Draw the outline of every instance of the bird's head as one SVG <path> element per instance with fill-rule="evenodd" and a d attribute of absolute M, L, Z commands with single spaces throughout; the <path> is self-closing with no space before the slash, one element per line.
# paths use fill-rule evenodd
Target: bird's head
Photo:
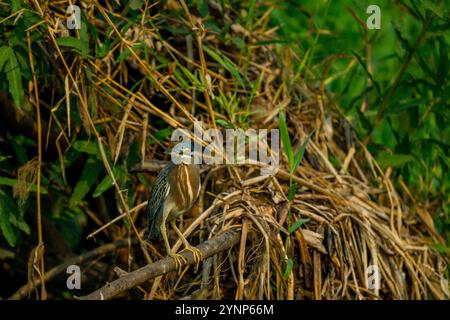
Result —
<path fill-rule="evenodd" d="M 171 160 L 174 164 L 178 165 L 179 164 L 194 164 L 194 154 L 195 156 L 194 148 L 192 143 L 184 142 L 182 142 L 177 144 L 172 148 L 166 149 L 165 152 L 166 153 L 171 155 Z"/>

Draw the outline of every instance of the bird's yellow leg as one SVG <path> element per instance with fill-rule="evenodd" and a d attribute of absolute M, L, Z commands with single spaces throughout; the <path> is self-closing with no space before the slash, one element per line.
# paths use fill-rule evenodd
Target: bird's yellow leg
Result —
<path fill-rule="evenodd" d="M 171 225 L 182 241 L 185 247 L 184 251 L 185 250 L 186 250 L 190 251 L 193 255 L 194 260 L 196 264 L 196 269 L 198 269 L 200 263 L 203 259 L 203 256 L 200 250 L 190 245 L 189 243 L 183 235 L 181 231 L 177 228 L 175 221 L 176 220 L 171 220 Z"/>
<path fill-rule="evenodd" d="M 186 263 L 186 260 L 182 255 L 174 253 L 170 247 L 170 245 L 168 239 L 166 226 L 165 221 L 166 223 L 165 218 L 162 223 L 160 228 L 163 238 L 165 245 L 166 251 L 168 256 L 172 257 L 175 261 L 178 271 L 180 274 L 182 265 Z"/>

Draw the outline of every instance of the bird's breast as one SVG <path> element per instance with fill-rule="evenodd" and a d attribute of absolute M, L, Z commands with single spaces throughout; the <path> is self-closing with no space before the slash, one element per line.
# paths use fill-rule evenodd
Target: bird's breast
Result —
<path fill-rule="evenodd" d="M 200 172 L 198 166 L 192 165 L 182 165 L 184 164 L 176 166 L 169 178 L 170 188 L 170 199 L 168 199 L 174 203 L 174 218 L 190 209 L 195 202 L 199 194 L 200 188 Z"/>

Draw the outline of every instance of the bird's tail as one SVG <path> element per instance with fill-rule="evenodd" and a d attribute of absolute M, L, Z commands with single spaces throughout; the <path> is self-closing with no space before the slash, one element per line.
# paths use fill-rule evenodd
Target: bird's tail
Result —
<path fill-rule="evenodd" d="M 159 237 L 160 233 L 160 227 L 157 225 L 156 220 L 157 219 L 154 219 L 148 222 L 147 233 L 145 237 L 145 239 L 150 240 L 152 240 Z"/>

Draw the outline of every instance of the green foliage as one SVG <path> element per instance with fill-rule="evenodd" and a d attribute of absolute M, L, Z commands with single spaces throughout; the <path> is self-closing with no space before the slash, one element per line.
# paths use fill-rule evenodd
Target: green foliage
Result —
<path fill-rule="evenodd" d="M 0 229 L 5 239 L 7 240 L 8 244 L 12 247 L 16 246 L 18 238 L 18 235 L 20 231 L 30 234 L 30 229 L 28 225 L 24 220 L 23 213 L 16 204 L 14 200 L 4 191 L 0 188 Z"/>
<path fill-rule="evenodd" d="M 450 39 L 450 19 L 449 8 L 445 1 L 409 1 L 377 3 L 381 10 L 381 30 L 367 30 L 367 39 L 363 28 L 352 13 L 365 23 L 368 17 L 366 9 L 372 1 L 328 1 L 326 6 L 321 1 L 303 2 L 287 2 L 276 6 L 272 13 L 272 24 L 279 27 L 280 40 L 297 49 L 302 60 L 299 69 L 303 69 L 304 81 L 313 85 L 323 82 L 329 92 L 333 93 L 333 102 L 352 124 L 361 139 L 369 141 L 368 148 L 382 167 L 394 167 L 394 178 L 404 181 L 414 192 L 415 196 L 426 202 L 438 201 L 441 205 L 435 215 L 436 223 L 443 226 L 442 231 L 448 230 L 450 225 L 449 207 L 450 191 L 449 155 L 450 119 L 450 86 L 448 74 L 450 69 L 448 44 Z M 334 58 L 330 64 L 322 63 L 330 58 Z M 290 148 L 285 138 L 282 144 Z M 288 157 L 292 157 L 292 152 L 287 151 Z M 360 108 L 365 101 L 365 109 Z"/>

